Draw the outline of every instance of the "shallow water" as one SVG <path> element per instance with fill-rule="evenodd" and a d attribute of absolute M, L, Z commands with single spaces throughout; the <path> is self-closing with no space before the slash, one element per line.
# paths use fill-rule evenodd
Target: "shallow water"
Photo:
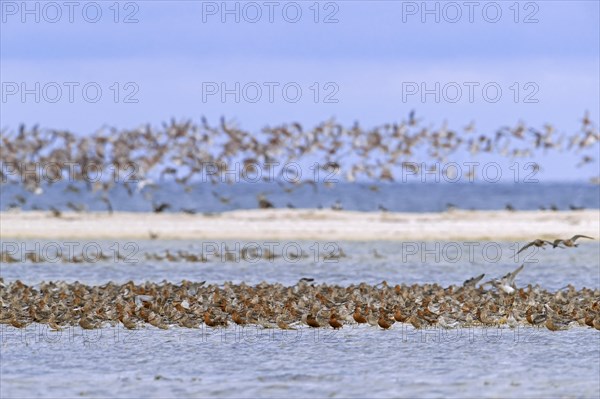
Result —
<path fill-rule="evenodd" d="M 275 397 L 544 397 L 598 397 L 600 389 L 600 335 L 596 330 L 580 328 L 554 333 L 544 329 L 459 329 L 442 333 L 438 330 L 419 330 L 395 325 L 392 330 L 384 331 L 369 327 L 345 328 L 341 331 L 300 329 L 283 336 L 281 330 L 260 330 L 255 328 L 218 330 L 204 329 L 185 330 L 176 328 L 165 331 L 151 328 L 131 332 L 110 328 L 88 332 L 75 328 L 58 333 L 42 332 L 41 326 L 30 326 L 26 334 L 11 327 L 4 327 L 2 337 L 2 397 L 40 396 L 45 397 Z"/>
<path fill-rule="evenodd" d="M 596 242 L 582 243 L 577 248 L 563 249 L 533 249 L 522 253 L 515 259 L 515 249 L 524 243 L 498 242 L 390 242 L 382 241 L 364 242 L 260 241 L 254 242 L 225 240 L 199 241 L 187 240 L 133 241 L 129 242 L 87 241 L 12 240 L 5 237 L 0 243 L 3 250 L 15 250 L 16 257 L 36 248 L 48 258 L 52 258 L 57 244 L 65 255 L 71 246 L 73 254 L 81 255 L 87 247 L 88 259 L 95 262 L 78 264 L 57 262 L 35 264 L 28 262 L 2 265 L 1 275 L 7 281 L 19 279 L 29 285 L 51 280 L 78 281 L 88 284 L 103 284 L 109 281 L 123 283 L 132 280 L 136 283 L 165 280 L 175 282 L 187 280 L 221 284 L 226 281 L 254 284 L 264 281 L 293 285 L 302 277 L 314 278 L 317 283 L 345 285 L 362 282 L 375 284 L 385 280 L 392 284 L 437 283 L 443 286 L 458 284 L 471 277 L 485 273 L 487 278 L 499 278 L 526 262 L 526 266 L 517 279 L 517 285 L 538 284 L 545 289 L 556 290 L 571 284 L 577 287 L 600 288 L 600 244 Z M 172 254 L 182 250 L 205 255 L 207 263 L 172 262 L 146 259 L 145 253 L 165 254 L 167 249 Z M 229 262 L 220 254 L 227 248 L 239 255 L 239 249 L 257 247 L 264 249 L 271 247 L 278 258 L 270 260 L 264 255 L 253 260 L 245 260 L 239 257 Z M 94 261 L 96 246 L 107 254 L 114 254 L 118 248 L 127 260 Z M 307 258 L 293 259 L 289 254 L 303 251 Z M 329 254 L 337 255 L 342 252 L 345 256 L 338 259 L 324 259 Z"/>
<path fill-rule="evenodd" d="M 58 332 L 49 331 L 47 326 L 31 325 L 22 330 L 0 324 L 2 362 L 0 392 L 2 397 L 282 397 L 582 397 L 597 398 L 600 394 L 600 334 L 592 328 L 572 328 L 567 331 L 551 332 L 544 328 L 478 328 L 414 330 L 411 326 L 398 323 L 387 331 L 367 326 L 345 326 L 343 330 L 301 328 L 295 331 L 267 330 L 257 327 L 214 329 L 209 328 L 160 330 L 149 326 L 132 332 L 116 326 L 89 331 L 74 327 Z M 325 243 L 298 241 L 295 245 L 310 255 L 300 261 L 259 259 L 255 264 L 241 259 L 231 262 L 212 255 L 206 263 L 171 262 L 146 259 L 144 253 L 176 253 L 178 249 L 207 254 L 207 242 L 183 241 L 138 241 L 130 259 L 138 263 L 103 261 L 79 264 L 37 263 L 1 264 L 1 275 L 7 282 L 19 279 L 28 285 L 53 280 L 79 281 L 88 284 L 103 284 L 109 281 L 124 282 L 200 280 L 221 284 L 225 281 L 256 283 L 263 281 L 293 284 L 303 277 L 315 278 L 315 282 L 345 285 L 360 282 L 418 283 L 459 284 L 470 277 L 483 273 L 492 279 L 513 270 L 525 260 L 530 261 L 517 279 L 516 285 L 537 284 L 546 289 L 557 290 L 570 283 L 577 287 L 600 288 L 600 246 L 597 242 L 583 243 L 577 248 L 541 250 L 514 261 L 514 243 L 482 243 L 470 253 L 464 243 L 437 243 L 335 242 L 346 256 L 331 262 L 324 262 Z M 17 244 L 22 249 L 50 247 L 51 241 L 22 241 L 3 238 L 2 246 Z M 98 245 L 104 250 L 123 248 L 125 244 L 99 240 Z M 236 241 L 212 242 L 220 245 L 235 249 Z M 90 241 L 75 246 L 76 255 Z M 486 244 L 501 251 L 482 251 Z M 320 248 L 319 256 L 310 248 Z M 65 248 L 65 242 L 53 241 Z M 239 242 L 240 249 L 249 243 Z M 277 249 L 290 242 L 281 242 Z"/>

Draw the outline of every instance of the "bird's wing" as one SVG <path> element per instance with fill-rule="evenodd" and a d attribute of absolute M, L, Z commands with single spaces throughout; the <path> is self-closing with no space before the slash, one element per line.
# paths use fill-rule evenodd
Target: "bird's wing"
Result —
<path fill-rule="evenodd" d="M 522 264 L 521 266 L 514 271 L 508 274 L 507 276 L 507 280 L 508 284 L 513 284 L 516 277 L 523 269 L 525 265 L 526 264 Z"/>
<path fill-rule="evenodd" d="M 481 284 L 480 287 L 481 288 L 487 285 L 493 285 L 495 282 L 495 280 L 490 280 L 486 282 Z"/>
<path fill-rule="evenodd" d="M 535 244 L 535 241 L 533 241 L 527 244 L 518 251 L 517 254 L 518 254 L 523 251 Z"/>
<path fill-rule="evenodd" d="M 585 238 L 594 240 L 594 238 L 588 236 L 582 235 L 575 235 L 570 239 L 573 241 L 575 241 L 580 238 Z"/>
<path fill-rule="evenodd" d="M 485 275 L 486 274 L 481 274 L 481 275 L 471 278 L 465 281 L 463 284 L 464 287 L 469 286 L 473 286 L 477 284 L 478 282 L 482 280 Z"/>

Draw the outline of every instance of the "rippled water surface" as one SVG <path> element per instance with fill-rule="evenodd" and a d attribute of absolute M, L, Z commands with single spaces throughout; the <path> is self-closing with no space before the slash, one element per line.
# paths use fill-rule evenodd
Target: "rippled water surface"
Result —
<path fill-rule="evenodd" d="M 25 333 L 5 326 L 2 336 L 2 397 L 42 396 L 47 397 L 267 397 L 271 396 L 312 397 L 580 397 L 597 398 L 600 391 L 600 335 L 596 330 L 579 328 L 553 333 L 545 329 L 466 329 L 443 332 L 439 330 L 414 330 L 410 327 L 396 327 L 386 332 L 369 327 L 347 328 L 339 332 L 303 329 L 284 335 L 278 330 L 239 329 L 213 330 L 198 329 L 192 330 L 173 329 L 166 331 L 151 328 L 131 332 L 110 328 L 88 332 L 75 328 L 57 334 L 31 325 Z"/>
<path fill-rule="evenodd" d="M 295 331 L 267 330 L 257 327 L 217 329 L 201 328 L 160 330 L 150 327 L 131 332 L 116 326 L 90 331 L 73 328 L 55 333 L 40 325 L 31 325 L 22 331 L 2 324 L 2 348 L 1 397 L 174 397 L 417 397 L 582 397 L 597 398 L 600 394 L 600 334 L 592 328 L 572 328 L 567 331 L 551 332 L 543 328 L 496 329 L 418 330 L 398 323 L 389 331 L 363 326 L 346 326 L 341 331 L 301 328 Z M 348 284 L 360 282 L 421 283 L 460 284 L 469 277 L 484 273 L 490 278 L 500 277 L 526 260 L 526 267 L 516 280 L 518 285 L 537 284 L 546 289 L 557 290 L 569 283 L 577 287 L 600 288 L 599 245 L 593 241 L 572 249 L 540 250 L 524 259 L 514 260 L 514 243 L 483 243 L 471 252 L 461 243 L 451 246 L 437 259 L 425 250 L 435 248 L 436 243 L 337 242 L 345 256 L 333 262 L 324 262 L 322 250 L 315 258 L 314 247 L 323 250 L 325 243 L 295 242 L 309 257 L 295 262 L 279 258 L 273 261 L 261 259 L 254 263 L 241 260 L 230 262 L 214 256 L 204 263 L 171 262 L 146 259 L 144 254 L 183 250 L 200 253 L 207 242 L 183 241 L 139 241 L 131 259 L 138 263 L 106 261 L 80 264 L 44 263 L 2 264 L 1 274 L 6 282 L 19 279 L 30 285 L 51 280 L 78 281 L 89 284 L 102 284 L 110 280 L 120 282 L 203 280 L 219 284 L 225 281 L 256 283 L 264 281 L 294 284 L 302 277 L 313 277 L 317 283 Z M 3 239 L 2 244 L 15 243 L 31 247 L 36 243 Z M 114 243 L 103 241 L 97 243 L 107 252 Z M 499 248 L 485 255 L 482 249 L 485 244 Z M 223 244 L 230 248 L 248 244 L 229 241 Z M 42 247 L 51 241 L 37 241 Z"/>
<path fill-rule="evenodd" d="M 5 238 L 0 242 L 1 248 L 14 250 L 17 255 L 36 248 L 50 258 L 56 253 L 56 244 L 65 256 L 71 246 L 74 255 L 81 255 L 85 248 L 89 248 L 89 259 L 95 259 L 95 248 L 101 248 L 105 254 L 113 254 L 118 250 L 127 260 L 112 260 L 78 264 L 55 262 L 35 264 L 30 262 L 2 265 L 2 276 L 8 281 L 19 279 L 28 284 L 54 280 L 78 281 L 90 284 L 103 284 L 109 281 L 123 283 L 132 280 L 136 282 L 169 280 L 176 283 L 182 280 L 203 281 L 219 284 L 228 281 L 256 284 L 263 281 L 293 285 L 302 277 L 314 278 L 316 282 L 345 285 L 362 282 L 373 284 L 386 280 L 391 283 L 437 283 L 443 286 L 458 284 L 471 277 L 484 273 L 491 279 L 500 277 L 524 263 L 528 266 L 518 275 L 518 285 L 537 284 L 546 289 L 557 290 L 571 283 L 577 288 L 600 288 L 600 244 L 596 242 L 585 242 L 572 249 L 534 249 L 521 253 L 518 258 L 514 257 L 516 248 L 522 247 L 523 243 L 499 242 L 387 242 L 383 241 L 363 242 L 338 241 L 334 243 L 305 241 L 207 241 L 174 240 L 117 242 L 105 241 L 84 241 L 78 242 L 55 240 L 22 241 Z M 147 258 L 146 254 L 165 255 L 167 250 L 173 255 L 181 251 L 205 255 L 207 262 L 161 261 Z M 269 248 L 279 257 L 271 261 L 264 255 L 253 260 L 245 260 L 238 256 L 241 249 L 254 247 Z M 285 247 L 289 253 L 305 253 L 307 258 L 297 259 L 283 256 Z M 223 257 L 226 249 L 238 257 L 230 261 Z M 324 259 L 328 254 L 345 255 L 337 259 Z"/>

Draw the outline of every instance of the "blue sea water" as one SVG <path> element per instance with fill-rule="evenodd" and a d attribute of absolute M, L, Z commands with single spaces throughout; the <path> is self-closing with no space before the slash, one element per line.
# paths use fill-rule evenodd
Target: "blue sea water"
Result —
<path fill-rule="evenodd" d="M 530 183 L 414 183 L 335 183 L 330 186 L 305 184 L 297 186 L 272 183 L 248 183 L 224 184 L 198 183 L 189 185 L 187 189 L 171 181 L 158 184 L 154 187 L 146 187 L 138 191 L 134 185 L 131 195 L 122 184 L 114 187 L 107 193 L 114 211 L 152 212 L 152 204 L 169 203 L 166 212 L 176 212 L 185 209 L 200 212 L 220 212 L 237 209 L 252 209 L 258 207 L 258 196 L 263 195 L 276 207 L 314 208 L 340 206 L 344 209 L 362 211 L 378 211 L 384 209 L 397 212 L 440 212 L 452 207 L 463 209 L 485 210 L 504 209 L 508 206 L 518 210 L 556 209 L 567 210 L 571 207 L 600 208 L 600 186 L 586 182 Z M 101 200 L 100 192 L 92 192 L 83 184 L 73 184 L 81 191 L 77 192 L 67 189 L 69 183 L 61 182 L 43 188 L 43 193 L 36 195 L 15 184 L 2 184 L 0 192 L 0 209 L 5 210 L 12 206 L 19 206 L 22 210 L 56 208 L 66 211 L 69 203 L 81 205 L 88 211 L 107 210 L 107 204 Z M 25 204 L 19 204 L 15 198 L 20 195 L 26 199 Z"/>

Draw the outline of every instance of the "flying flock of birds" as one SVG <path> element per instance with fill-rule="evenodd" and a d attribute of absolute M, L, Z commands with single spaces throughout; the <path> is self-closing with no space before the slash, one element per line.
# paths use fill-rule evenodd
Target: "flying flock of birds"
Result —
<path fill-rule="evenodd" d="M 66 131 L 19 127 L 17 134 L 1 131 L 0 163 L 12 166 L 0 168 L 2 183 L 16 182 L 37 195 L 44 193 L 44 183 L 60 182 L 65 169 L 69 168 L 69 179 L 82 182 L 93 192 L 99 192 L 109 211 L 113 209 L 107 194 L 119 180 L 110 178 L 91 182 L 82 172 L 88 168 L 121 171 L 131 179 L 121 182 L 130 195 L 157 186 L 167 175 L 187 190 L 207 164 L 229 173 L 233 163 L 238 162 L 246 166 L 319 159 L 324 170 L 342 172 L 338 176 L 350 182 L 363 178 L 379 181 L 395 181 L 398 170 L 423 152 L 431 159 L 442 162 L 455 152 L 465 150 L 474 155 L 480 153 L 498 154 L 509 157 L 530 157 L 533 151 L 575 151 L 582 156 L 577 168 L 596 161 L 589 153 L 600 140 L 599 132 L 586 114 L 581 129 L 570 136 L 561 135 L 549 124 L 540 129 L 530 128 L 521 123 L 514 127 L 502 127 L 492 135 L 476 134 L 474 124 L 465 127 L 460 134 L 445 124 L 439 128 L 423 127 L 412 111 L 406 121 L 363 130 L 357 123 L 348 128 L 329 120 L 307 131 L 298 123 L 265 128 L 258 134 L 242 130 L 221 118 L 220 125 L 212 126 L 203 118 L 200 125 L 172 120 L 160 129 L 144 126 L 134 130 L 107 129 L 88 136 L 78 136 Z M 6 284 L 0 277 L 0 323 L 22 328 L 33 322 L 48 324 L 53 331 L 76 325 L 86 329 L 101 328 L 105 323 L 122 324 L 129 329 L 139 328 L 145 322 L 161 329 L 176 325 L 190 328 L 254 324 L 269 328 L 293 329 L 299 326 L 341 328 L 345 325 L 369 324 L 387 330 L 395 323 L 410 323 L 416 328 L 435 326 L 446 328 L 474 325 L 544 326 L 553 331 L 569 328 L 572 324 L 585 325 L 600 330 L 600 305 L 598 290 L 576 290 L 571 286 L 552 294 L 537 287 L 517 288 L 516 276 L 526 268 L 523 264 L 507 275 L 480 284 L 485 274 L 468 279 L 460 286 L 441 287 L 435 284 L 390 287 L 385 281 L 375 286 L 363 284 L 346 287 L 308 284 L 314 280 L 306 277 L 293 287 L 262 283 L 255 287 L 226 283 L 222 286 L 185 282 L 179 286 L 168 283 L 114 284 L 92 287 L 77 283 L 42 283 L 39 290 L 17 281 Z M 538 238 L 526 244 L 517 254 L 531 247 L 573 248 L 578 246 L 577 240 L 594 238 L 580 235 L 551 241 Z M 204 257 L 186 253 L 168 254 L 163 257 L 151 254 L 149 259 L 205 261 Z M 38 165 L 59 165 L 44 172 L 55 173 L 47 182 L 40 178 Z M 156 203 L 150 198 L 155 213 L 170 209 L 170 203 Z M 258 199 L 259 208 L 268 208 L 274 205 L 262 194 Z M 19 206 L 25 205 L 26 198 L 20 194 L 15 199 Z M 65 190 L 78 193 L 80 188 L 70 183 Z M 1 253 L 2 262 L 13 262 L 7 253 Z M 220 182 L 220 175 L 212 174 L 212 184 Z M 230 200 L 212 192 L 222 203 Z M 294 184 L 317 184 L 309 179 Z M 80 205 L 71 203 L 73 210 L 81 210 Z M 483 290 L 488 284 L 496 290 Z M 59 217 L 59 209 L 51 209 Z"/>
<path fill-rule="evenodd" d="M 222 118 L 216 126 L 211 126 L 204 117 L 200 124 L 172 120 L 157 129 L 147 125 L 131 130 L 103 129 L 90 135 L 78 135 L 62 130 L 45 130 L 35 126 L 29 129 L 22 125 L 16 132 L 0 131 L 0 177 L 2 183 L 16 183 L 36 194 L 44 193 L 44 186 L 66 179 L 70 182 L 83 182 L 88 190 L 99 195 L 109 211 L 114 210 L 107 193 L 117 184 L 122 184 L 131 196 L 145 189 L 157 189 L 164 178 L 170 178 L 189 192 L 200 177 L 214 184 L 235 179 L 231 174 L 234 164 L 242 165 L 236 172 L 245 176 L 265 165 L 280 165 L 276 181 L 290 194 L 298 185 L 309 184 L 316 189 L 318 182 L 310 175 L 292 182 L 281 178 L 290 162 L 308 162 L 318 160 L 319 168 L 342 181 L 353 182 L 359 179 L 382 182 L 396 182 L 401 169 L 417 172 L 425 165 L 413 162 L 417 159 L 435 160 L 426 169 L 430 172 L 453 154 L 464 150 L 471 154 L 499 154 L 506 157 L 525 158 L 532 156 L 535 151 L 572 151 L 580 155 L 579 167 L 595 162 L 592 150 L 600 140 L 598 128 L 586 114 L 581 121 L 581 129 L 570 135 L 561 134 L 549 123 L 538 129 L 519 123 L 515 127 L 503 126 L 492 134 L 477 134 L 474 122 L 458 131 L 449 128 L 446 123 L 437 128 L 425 127 L 412 111 L 407 119 L 399 123 L 390 123 L 368 129 L 357 124 L 346 127 L 330 119 L 309 130 L 298 123 L 263 128 L 259 133 L 245 131 Z M 156 213 L 170 208 L 170 203 L 155 203 L 152 194 L 146 190 L 145 198 L 151 202 Z M 28 199 L 19 193 L 12 201 L 13 207 L 22 207 Z M 273 206 L 262 194 L 258 199 L 258 207 Z M 78 193 L 82 188 L 75 184 L 69 184 L 64 190 Z M 77 212 L 85 209 L 81 204 L 69 203 L 68 207 Z M 91 179 L 99 170 L 104 172 L 101 179 Z M 216 198 L 223 202 L 230 199 L 216 194 Z M 272 179 L 263 172 L 263 179 Z"/>

